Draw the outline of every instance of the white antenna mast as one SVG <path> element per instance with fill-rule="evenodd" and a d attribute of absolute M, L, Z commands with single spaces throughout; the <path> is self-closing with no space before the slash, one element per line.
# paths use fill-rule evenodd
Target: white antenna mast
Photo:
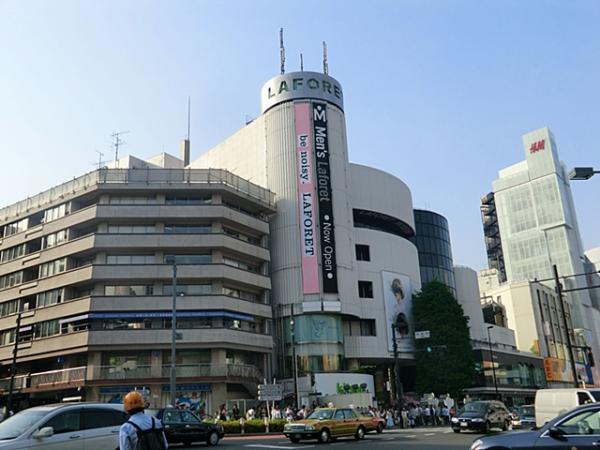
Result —
<path fill-rule="evenodd" d="M 281 74 L 285 74 L 285 51 L 283 37 L 283 28 L 281 28 L 280 31 L 280 66 Z"/>
<path fill-rule="evenodd" d="M 327 50 L 327 45 L 325 41 L 323 41 L 323 71 L 325 75 L 328 75 L 328 69 Z"/>
<path fill-rule="evenodd" d="M 111 136 L 114 140 L 113 145 L 115 152 L 115 167 L 118 168 L 118 160 L 119 150 L 120 146 L 121 146 L 127 143 L 126 142 L 122 140 L 120 136 L 124 134 L 129 133 L 129 131 L 123 131 L 119 132 L 114 132 Z"/>
<path fill-rule="evenodd" d="M 100 151 L 96 150 L 96 153 L 98 153 L 98 163 L 93 164 L 96 165 L 97 165 L 97 169 L 99 169 L 103 167 L 107 161 L 105 161 L 102 159 L 104 155 L 104 153 Z"/>

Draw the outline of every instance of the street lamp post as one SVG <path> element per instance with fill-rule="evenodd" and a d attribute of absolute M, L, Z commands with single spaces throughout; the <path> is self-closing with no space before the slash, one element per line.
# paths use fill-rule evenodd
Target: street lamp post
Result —
<path fill-rule="evenodd" d="M 9 390 L 7 402 L 7 406 L 6 413 L 8 414 L 12 409 L 13 398 L 14 386 L 16 371 L 16 367 L 18 348 L 19 333 L 22 316 L 21 307 L 20 302 L 19 304 L 18 313 L 16 321 L 15 337 L 14 338 L 15 340 L 13 348 L 13 354 L 11 366 L 11 373 L 9 385 Z"/>
<path fill-rule="evenodd" d="M 398 355 L 398 348 L 396 332 L 396 323 L 392 323 L 392 337 L 394 364 L 394 383 L 395 387 L 394 391 L 397 403 L 397 407 L 401 410 L 403 405 L 403 387 L 402 383 L 400 379 L 399 360 Z"/>
<path fill-rule="evenodd" d="M 490 329 L 495 328 L 491 325 L 487 327 L 488 340 L 490 353 L 490 356 L 494 383 L 496 400 L 500 399 L 499 391 L 498 390 L 497 379 L 495 370 L 494 355 L 492 346 L 490 333 Z"/>
<path fill-rule="evenodd" d="M 569 180 L 587 180 L 595 174 L 599 174 L 600 172 L 595 170 L 591 167 L 574 167 L 569 173 Z"/>
<path fill-rule="evenodd" d="M 171 354 L 170 377 L 170 396 L 171 406 L 175 407 L 176 401 L 176 341 L 177 337 L 176 326 L 176 299 L 177 295 L 176 291 L 177 283 L 177 267 L 174 255 L 166 261 L 172 263 L 172 312 L 171 316 L 172 324 L 171 328 L 172 332 L 171 341 Z"/>
<path fill-rule="evenodd" d="M 294 390 L 296 407 L 300 409 L 300 404 L 298 384 L 298 374 L 297 359 L 295 341 L 295 329 L 294 308 L 294 304 L 291 304 L 290 329 L 291 336 L 292 358 L 292 366 L 294 382 Z"/>

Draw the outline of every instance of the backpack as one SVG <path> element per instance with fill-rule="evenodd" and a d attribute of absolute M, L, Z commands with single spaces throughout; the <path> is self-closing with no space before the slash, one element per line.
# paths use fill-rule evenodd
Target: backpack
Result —
<path fill-rule="evenodd" d="M 138 425 L 131 421 L 125 422 L 135 427 L 138 440 L 137 445 L 135 450 L 166 450 L 164 441 L 162 428 L 155 428 L 155 420 L 152 416 L 152 428 L 143 431 Z"/>

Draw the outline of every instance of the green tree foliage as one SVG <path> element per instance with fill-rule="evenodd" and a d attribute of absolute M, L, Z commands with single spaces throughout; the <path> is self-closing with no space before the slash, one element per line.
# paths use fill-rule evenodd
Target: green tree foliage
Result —
<path fill-rule="evenodd" d="M 474 378 L 474 364 L 472 347 L 469 334 L 468 320 L 461 306 L 446 285 L 438 281 L 433 281 L 424 285 L 421 291 L 413 296 L 413 317 L 416 331 L 430 330 L 431 338 L 415 340 L 416 350 L 416 388 L 419 393 L 433 392 L 437 395 L 449 393 L 456 399 L 463 389 L 471 386 Z"/>

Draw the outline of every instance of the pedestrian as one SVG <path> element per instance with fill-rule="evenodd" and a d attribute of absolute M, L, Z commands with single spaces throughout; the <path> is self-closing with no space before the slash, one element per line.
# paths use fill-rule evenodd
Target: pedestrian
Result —
<path fill-rule="evenodd" d="M 393 417 L 393 414 L 391 409 L 388 409 L 386 415 L 386 428 L 392 428 L 396 425 L 395 424 Z"/>
<path fill-rule="evenodd" d="M 239 420 L 240 416 L 240 412 L 237 403 L 235 403 L 232 408 L 232 415 L 234 420 Z"/>
<path fill-rule="evenodd" d="M 119 450 L 167 450 L 168 444 L 160 420 L 144 414 L 145 404 L 142 394 L 138 391 L 132 391 L 126 395 L 123 401 L 124 409 L 130 416 L 129 420 L 120 427 L 119 436 Z"/>
<path fill-rule="evenodd" d="M 246 420 L 253 420 L 255 417 L 255 411 L 253 407 L 251 407 L 247 410 L 246 415 Z"/>

